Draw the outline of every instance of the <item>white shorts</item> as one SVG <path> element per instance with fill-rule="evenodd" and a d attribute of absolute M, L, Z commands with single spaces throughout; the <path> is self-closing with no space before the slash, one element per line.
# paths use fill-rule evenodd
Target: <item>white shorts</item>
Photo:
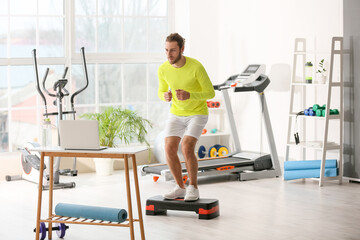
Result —
<path fill-rule="evenodd" d="M 208 120 L 208 115 L 204 115 L 182 116 L 177 116 L 173 114 L 170 113 L 166 124 L 165 133 L 165 137 L 176 136 L 180 137 L 181 138 L 186 135 L 191 136 L 197 139 L 201 136 L 203 130 Z"/>

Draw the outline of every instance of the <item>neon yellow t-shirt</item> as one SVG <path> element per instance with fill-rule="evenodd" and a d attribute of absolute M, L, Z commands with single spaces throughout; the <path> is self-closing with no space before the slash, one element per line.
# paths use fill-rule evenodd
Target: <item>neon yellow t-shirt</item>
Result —
<path fill-rule="evenodd" d="M 179 116 L 208 115 L 208 108 L 206 102 L 207 99 L 212 99 L 215 95 L 214 89 L 205 69 L 200 62 L 195 59 L 186 56 L 186 64 L 180 68 L 175 68 L 167 61 L 160 66 L 158 70 L 159 85 L 158 94 L 159 98 L 165 102 L 164 93 L 171 89 L 172 95 L 171 107 L 170 112 L 175 115 Z M 190 93 L 190 98 L 183 101 L 178 100 L 176 96 L 176 90 L 179 89 L 184 90 Z"/>

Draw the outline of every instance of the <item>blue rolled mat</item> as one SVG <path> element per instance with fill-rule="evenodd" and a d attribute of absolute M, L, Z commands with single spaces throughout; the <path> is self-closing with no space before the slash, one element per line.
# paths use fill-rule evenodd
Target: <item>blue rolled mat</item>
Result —
<path fill-rule="evenodd" d="M 285 161 L 284 164 L 284 171 L 289 170 L 296 170 L 315 169 L 320 169 L 321 165 L 321 160 L 306 160 L 302 161 Z M 325 168 L 336 168 L 337 166 L 337 160 L 335 159 L 327 159 L 325 163 Z"/>
<path fill-rule="evenodd" d="M 55 208 L 55 214 L 60 216 L 64 216 L 76 218 L 82 218 L 99 220 L 115 222 L 124 222 L 127 218 L 127 211 L 124 209 L 110 208 L 104 207 L 90 206 L 73 204 L 63 203 L 58 203 Z"/>
<path fill-rule="evenodd" d="M 320 169 L 308 169 L 306 170 L 288 170 L 284 171 L 284 180 L 290 180 L 306 178 L 319 178 L 320 176 Z M 332 177 L 337 176 L 337 168 L 326 168 L 325 171 L 324 175 L 327 177 Z"/>

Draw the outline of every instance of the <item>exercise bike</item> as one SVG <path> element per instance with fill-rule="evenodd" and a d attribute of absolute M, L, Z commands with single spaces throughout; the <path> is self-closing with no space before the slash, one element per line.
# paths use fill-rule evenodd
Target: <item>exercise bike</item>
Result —
<path fill-rule="evenodd" d="M 75 92 L 70 96 L 71 110 L 69 111 L 63 111 L 63 98 L 70 95 L 69 91 L 65 87 L 69 81 L 65 78 L 69 67 L 65 67 L 65 69 L 62 78 L 56 81 L 53 86 L 54 93 L 49 92 L 46 87 L 46 82 L 49 71 L 49 68 L 46 69 L 42 82 L 43 92 L 41 89 L 39 79 L 36 53 L 36 49 L 32 50 L 34 64 L 36 84 L 36 88 L 44 103 L 44 110 L 43 117 L 48 118 L 51 116 L 56 116 L 56 126 L 59 125 L 59 121 L 64 119 L 65 115 L 72 115 L 72 119 L 75 120 L 75 116 L 76 112 L 74 106 L 75 97 L 86 89 L 89 83 L 86 64 L 84 46 L 79 50 L 81 51 L 83 68 L 86 82 L 85 86 Z M 44 171 L 43 187 L 44 191 L 49 189 L 49 159 L 47 156 L 45 159 L 44 169 L 40 169 L 40 154 L 37 152 L 32 152 L 27 149 L 40 147 L 40 144 L 35 142 L 29 142 L 19 149 L 21 152 L 21 157 L 22 175 L 6 176 L 6 181 L 25 180 L 36 183 L 39 181 L 40 171 Z M 63 183 L 59 181 L 61 175 L 77 176 L 76 163 L 76 158 L 73 159 L 73 169 L 66 169 L 60 170 L 60 159 L 58 156 L 54 161 L 54 189 L 73 188 L 76 186 L 75 182 Z M 52 102 L 57 108 L 57 112 L 48 112 L 48 107 L 46 98 L 43 91 L 49 96 L 56 99 Z M 58 145 L 60 145 L 60 141 L 59 128 L 57 126 L 58 135 Z"/>

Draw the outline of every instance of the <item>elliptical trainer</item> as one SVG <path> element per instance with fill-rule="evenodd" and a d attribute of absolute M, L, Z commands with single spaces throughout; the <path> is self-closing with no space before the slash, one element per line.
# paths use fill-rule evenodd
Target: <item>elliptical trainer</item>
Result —
<path fill-rule="evenodd" d="M 89 83 L 85 57 L 85 51 L 83 46 L 80 50 L 82 57 L 83 69 L 86 82 L 85 86 L 73 93 L 70 98 L 71 107 L 71 111 L 63 111 L 63 98 L 70 95 L 65 87 L 68 82 L 65 78 L 69 67 L 65 67 L 64 72 L 61 79 L 57 80 L 53 86 L 53 90 L 57 93 L 50 93 L 46 88 L 46 80 L 49 72 L 49 68 L 46 69 L 42 82 L 43 92 L 40 87 L 36 52 L 35 48 L 32 52 L 36 83 L 36 88 L 44 103 L 44 111 L 43 115 L 46 119 L 50 116 L 56 116 L 56 123 L 58 134 L 58 145 L 60 145 L 59 125 L 59 121 L 63 119 L 65 115 L 72 115 L 72 119 L 75 120 L 75 115 L 76 113 L 74 105 L 75 97 L 86 89 Z M 19 149 L 21 152 L 21 163 L 23 171 L 21 175 L 11 176 L 6 176 L 6 181 L 25 180 L 38 183 L 40 172 L 40 154 L 37 152 L 31 152 L 27 150 L 30 148 L 39 147 L 40 145 L 35 142 L 29 142 L 24 145 L 24 147 Z M 59 183 L 60 175 L 64 175 L 77 176 L 76 163 L 76 158 L 73 159 L 73 169 L 68 169 L 60 170 L 60 159 L 58 156 L 54 161 L 54 189 L 69 188 L 75 187 L 75 182 L 63 183 Z M 49 189 L 49 171 L 47 166 L 49 165 L 49 158 L 45 157 L 44 172 L 43 187 L 44 191 Z M 57 112 L 48 112 L 48 107 L 46 98 L 43 91 L 49 96 L 56 99 L 52 102 L 57 108 Z"/>

